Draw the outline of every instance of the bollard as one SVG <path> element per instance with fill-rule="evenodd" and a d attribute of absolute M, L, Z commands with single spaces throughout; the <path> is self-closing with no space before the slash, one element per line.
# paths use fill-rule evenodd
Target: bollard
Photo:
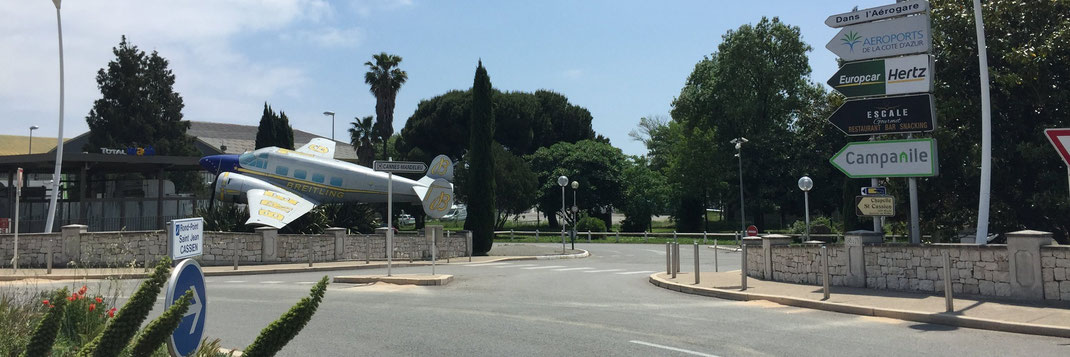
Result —
<path fill-rule="evenodd" d="M 588 230 L 587 235 L 587 243 L 590 243 L 591 241 L 591 234 L 592 234 L 590 230 Z"/>
<path fill-rule="evenodd" d="M 944 278 L 945 292 L 946 312 L 954 312 L 953 296 L 951 278 L 950 270 L 951 266 L 951 260 L 949 252 L 945 251 L 944 254 Z"/>
<path fill-rule="evenodd" d="M 821 247 L 821 253 L 823 265 L 822 280 L 823 290 L 824 296 L 824 300 L 828 300 L 830 296 L 830 287 L 829 262 L 827 246 L 823 245 Z"/>
<path fill-rule="evenodd" d="M 741 290 L 747 290 L 747 245 L 741 245 Z"/>
<path fill-rule="evenodd" d="M 370 264 L 370 239 L 367 238 L 369 237 L 364 237 L 365 243 L 365 256 L 366 264 Z"/>
<path fill-rule="evenodd" d="M 705 230 L 703 233 L 703 243 L 704 245 L 707 244 L 707 233 Z"/>
<path fill-rule="evenodd" d="M 515 239 L 514 234 L 514 229 L 510 229 L 510 239 L 511 241 Z"/>
<path fill-rule="evenodd" d="M 680 265 L 680 251 L 678 242 L 674 242 L 673 244 L 674 256 L 674 271 L 677 272 L 681 272 Z"/>
<path fill-rule="evenodd" d="M 647 233 L 645 230 L 643 233 L 643 237 L 642 238 L 644 244 L 647 238 Z"/>
<path fill-rule="evenodd" d="M 233 270 L 238 270 L 239 258 L 240 253 L 241 249 L 236 242 L 235 250 L 234 248 L 233 265 Z"/>
<path fill-rule="evenodd" d="M 694 260 L 695 270 L 694 268 L 695 285 L 699 284 L 700 280 L 700 276 L 699 255 L 700 255 L 699 248 L 700 250 L 697 240 L 693 242 L 694 250 Z"/>
<path fill-rule="evenodd" d="M 672 274 L 672 257 L 671 244 L 667 242 L 666 243 L 666 274 Z"/>
<path fill-rule="evenodd" d="M 714 250 L 713 248 L 714 254 L 714 260 L 715 272 L 719 272 L 718 253 L 718 244 L 717 239 L 714 239 Z"/>
<path fill-rule="evenodd" d="M 539 231 L 540 230 L 536 229 L 535 234 L 535 242 L 537 243 L 539 239 Z"/>
<path fill-rule="evenodd" d="M 619 229 L 615 232 L 616 234 L 616 242 L 619 243 L 620 243 L 620 233 Z"/>
<path fill-rule="evenodd" d="M 674 229 L 673 234 L 673 242 L 677 242 L 677 233 Z"/>
<path fill-rule="evenodd" d="M 676 263 L 678 259 L 678 252 L 676 249 L 675 245 L 670 242 L 669 245 L 671 253 L 670 255 L 671 259 L 670 260 L 670 264 L 671 278 L 675 279 L 679 271 L 678 267 Z"/>

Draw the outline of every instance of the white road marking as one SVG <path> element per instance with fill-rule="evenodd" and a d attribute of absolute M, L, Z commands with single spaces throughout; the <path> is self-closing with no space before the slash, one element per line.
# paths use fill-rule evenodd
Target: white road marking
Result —
<path fill-rule="evenodd" d="M 495 268 L 516 268 L 521 267 L 536 266 L 536 264 L 520 264 L 518 265 L 514 265 L 508 266 L 502 265 L 504 266 L 495 266 Z"/>
<path fill-rule="evenodd" d="M 284 282 L 282 281 L 263 281 L 260 283 L 265 284 L 280 284 Z"/>
<path fill-rule="evenodd" d="M 641 274 L 652 273 L 656 271 L 633 271 L 631 272 L 622 272 L 614 273 L 620 275 L 626 275 Z"/>
<path fill-rule="evenodd" d="M 226 283 L 244 283 L 248 281 L 240 280 L 231 280 L 229 281 L 223 281 Z"/>
<path fill-rule="evenodd" d="M 300 282 L 296 282 L 295 284 L 305 285 L 309 285 L 317 283 L 318 282 L 310 281 L 304 281 Z"/>
<path fill-rule="evenodd" d="M 716 355 L 709 354 L 673 347 L 655 344 L 647 342 L 635 340 L 632 340 L 628 342 L 642 345 L 674 351 L 693 355 L 709 357 L 720 357 Z"/>
<path fill-rule="evenodd" d="M 479 267 L 485 266 L 506 265 L 510 265 L 514 263 L 506 262 L 497 262 L 495 263 L 483 263 L 467 264 L 463 266 L 470 267 Z"/>
<path fill-rule="evenodd" d="M 585 273 L 594 273 L 609 272 L 622 271 L 625 269 L 602 269 L 604 270 L 600 270 L 582 271 Z"/>
<path fill-rule="evenodd" d="M 660 250 L 656 250 L 646 249 L 646 251 L 652 252 L 658 254 L 663 255 L 667 254 L 665 252 Z"/>
<path fill-rule="evenodd" d="M 587 267 L 577 267 L 575 268 L 571 268 L 557 269 L 553 269 L 556 271 L 567 271 L 582 270 L 586 270 L 593 269 L 595 268 Z"/>
<path fill-rule="evenodd" d="M 562 268 L 566 266 L 552 265 L 550 266 L 540 266 L 523 268 L 521 269 L 530 270 L 543 269 L 558 268 Z"/>

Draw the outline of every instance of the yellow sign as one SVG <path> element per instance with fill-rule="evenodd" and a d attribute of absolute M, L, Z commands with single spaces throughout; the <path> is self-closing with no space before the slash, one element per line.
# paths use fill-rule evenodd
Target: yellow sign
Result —
<path fill-rule="evenodd" d="M 895 201 L 893 196 L 856 196 L 855 202 L 856 204 L 856 214 L 859 216 L 880 216 L 887 217 L 895 215 Z"/>

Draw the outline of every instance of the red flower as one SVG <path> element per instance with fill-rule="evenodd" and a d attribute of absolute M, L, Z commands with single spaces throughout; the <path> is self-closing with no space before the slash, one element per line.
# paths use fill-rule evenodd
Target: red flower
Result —
<path fill-rule="evenodd" d="M 83 295 L 85 294 L 87 290 L 87 286 L 86 285 L 82 285 L 84 286 L 80 288 L 78 292 L 79 295 Z"/>
<path fill-rule="evenodd" d="M 49 308 L 53 308 L 56 306 L 52 305 L 49 305 Z"/>
<path fill-rule="evenodd" d="M 68 299 L 66 300 L 71 301 L 75 301 L 77 299 L 77 295 L 73 295 L 66 298 Z"/>
<path fill-rule="evenodd" d="M 93 304 L 91 303 L 88 308 L 88 311 L 91 312 L 96 309 L 96 304 Z"/>
<path fill-rule="evenodd" d="M 97 303 L 101 303 L 103 302 L 103 298 L 101 297 L 96 297 L 95 299 Z"/>
<path fill-rule="evenodd" d="M 46 299 L 47 300 L 43 300 L 42 303 L 46 306 L 50 305 L 50 301 Z"/>
<path fill-rule="evenodd" d="M 114 316 L 117 309 L 117 308 L 112 307 L 114 308 L 109 309 L 107 313 L 109 318 L 115 317 Z"/>

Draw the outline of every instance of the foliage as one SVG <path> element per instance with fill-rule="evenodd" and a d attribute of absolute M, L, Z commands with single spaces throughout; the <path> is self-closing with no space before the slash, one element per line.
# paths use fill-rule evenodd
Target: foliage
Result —
<path fill-rule="evenodd" d="M 363 166 L 371 167 L 375 157 L 375 146 L 382 140 L 374 125 L 372 116 L 367 116 L 363 118 L 356 117 L 351 123 L 352 127 L 348 129 L 353 147 L 355 148 L 357 156 L 357 163 Z"/>
<path fill-rule="evenodd" d="M 255 140 L 255 148 L 272 147 L 286 148 L 291 150 L 295 147 L 292 127 L 290 126 L 288 118 L 284 112 L 275 113 L 267 103 L 265 103 L 263 113 L 260 120 Z"/>
<path fill-rule="evenodd" d="M 576 225 L 576 232 L 603 232 L 607 231 L 606 223 L 601 219 L 595 217 L 588 216 L 580 218 Z"/>
<path fill-rule="evenodd" d="M 38 322 L 27 344 L 20 357 L 37 356 L 46 356 L 50 354 L 51 350 L 59 331 L 62 322 L 68 290 L 65 288 L 57 291 L 50 300 L 42 301 L 50 308 L 45 312 L 45 317 Z"/>
<path fill-rule="evenodd" d="M 306 213 L 280 229 L 278 233 L 285 234 L 322 234 L 327 228 L 331 227 L 331 220 L 327 213 L 327 209 L 324 204 L 315 207 Z"/>
<path fill-rule="evenodd" d="M 533 206 L 536 198 L 538 183 L 527 162 L 522 158 L 508 151 L 501 144 L 493 143 L 492 154 L 494 162 L 495 201 L 497 208 L 497 217 L 494 229 L 502 229 L 509 216 L 522 214 Z M 468 202 L 468 190 L 475 184 L 480 184 L 484 181 L 479 178 L 469 178 L 469 169 L 465 169 L 466 162 L 462 161 L 457 167 L 455 177 L 456 199 L 463 202 Z"/>
<path fill-rule="evenodd" d="M 626 217 L 621 223 L 621 230 L 629 232 L 645 231 L 650 229 L 652 215 L 663 213 L 667 208 L 671 190 L 663 174 L 653 169 L 645 157 L 631 157 L 623 171 L 623 198 L 620 204 L 615 207 L 624 213 Z"/>
<path fill-rule="evenodd" d="M 377 226 L 374 220 L 376 214 L 371 205 L 362 203 L 350 202 L 339 204 L 329 204 L 321 205 L 327 218 L 330 222 L 330 227 L 336 227 L 347 228 L 361 233 L 368 234 L 373 233 Z"/>
<path fill-rule="evenodd" d="M 278 319 L 262 330 L 253 343 L 244 350 L 243 356 L 250 357 L 273 356 L 298 334 L 305 325 L 310 321 L 323 297 L 328 283 L 328 277 L 324 276 L 311 290 L 310 296 L 302 299 Z"/>
<path fill-rule="evenodd" d="M 118 311 L 117 315 L 106 324 L 103 331 L 98 336 L 83 347 L 79 352 L 79 356 L 90 356 L 101 357 L 118 355 L 134 336 L 144 320 L 155 304 L 156 298 L 169 276 L 171 260 L 165 257 L 156 266 L 154 270 L 145 281 L 140 284 L 138 288 L 125 305 Z"/>
<path fill-rule="evenodd" d="M 80 346 L 98 335 L 111 317 L 115 312 L 116 308 L 110 308 L 104 297 L 98 294 L 92 297 L 87 295 L 88 287 L 83 285 L 79 290 L 66 298 L 68 302 L 60 332 L 61 340 L 70 345 Z"/>
<path fill-rule="evenodd" d="M 122 36 L 119 46 L 111 49 L 116 58 L 97 72 L 96 81 L 102 97 L 95 101 L 86 118 L 90 131 L 85 151 L 99 153 L 100 148 L 152 147 L 157 155 L 196 156 L 197 152 L 193 144 L 193 139 L 185 134 L 190 124 L 182 120 L 183 98 L 172 89 L 176 78 L 168 67 L 168 62 L 155 51 L 148 55 L 130 43 Z"/>
<path fill-rule="evenodd" d="M 624 177 L 623 172 L 628 159 L 620 150 L 607 143 L 591 140 L 584 140 L 575 143 L 561 142 L 545 148 L 541 148 L 527 157 L 540 186 L 538 190 L 538 209 L 545 213 L 552 227 L 558 224 L 556 214 L 561 208 L 561 189 L 556 180 L 561 175 L 567 176 L 570 182 L 579 181 L 580 187 L 576 194 L 577 205 L 585 212 L 589 207 L 591 215 L 609 222 L 612 206 L 621 204 L 623 198 Z M 566 191 L 572 190 L 570 185 Z"/>
<path fill-rule="evenodd" d="M 402 57 L 383 52 L 372 56 L 375 62 L 364 62 L 368 69 L 365 75 L 365 83 L 370 86 L 370 90 L 376 99 L 376 116 L 377 120 L 375 126 L 378 130 L 379 138 L 390 138 L 395 133 L 392 125 L 396 96 L 401 86 L 407 81 L 407 73 L 399 68 Z M 387 140 L 383 140 L 383 159 L 387 159 Z"/>
<path fill-rule="evenodd" d="M 227 202 L 221 202 L 208 207 L 199 207 L 194 215 L 204 218 L 205 231 L 247 232 L 253 232 L 252 228 L 244 224 L 249 216 L 245 206 Z"/>
<path fill-rule="evenodd" d="M 810 232 L 813 234 L 838 234 L 842 232 L 838 227 L 829 217 L 823 216 L 813 216 L 811 219 Z M 788 229 L 788 233 L 793 234 L 804 234 L 806 231 L 806 225 L 805 220 L 796 220 Z"/>
<path fill-rule="evenodd" d="M 495 192 L 496 188 L 495 171 L 495 164 L 492 151 L 495 127 L 493 106 L 491 100 L 492 92 L 490 79 L 480 60 L 476 71 L 472 91 L 472 105 L 470 125 L 469 148 L 465 158 L 469 166 L 471 177 L 481 177 L 481 182 L 477 185 L 470 185 L 465 189 L 468 194 L 467 207 L 468 216 L 464 227 L 472 232 L 473 255 L 485 255 L 491 248 L 493 241 L 493 232 L 496 220 Z"/>
<path fill-rule="evenodd" d="M 130 354 L 134 357 L 145 357 L 150 356 L 163 345 L 166 340 L 180 324 L 193 299 L 193 290 L 187 290 L 186 293 L 177 300 L 160 316 L 151 322 L 139 333 L 134 341 Z"/>

